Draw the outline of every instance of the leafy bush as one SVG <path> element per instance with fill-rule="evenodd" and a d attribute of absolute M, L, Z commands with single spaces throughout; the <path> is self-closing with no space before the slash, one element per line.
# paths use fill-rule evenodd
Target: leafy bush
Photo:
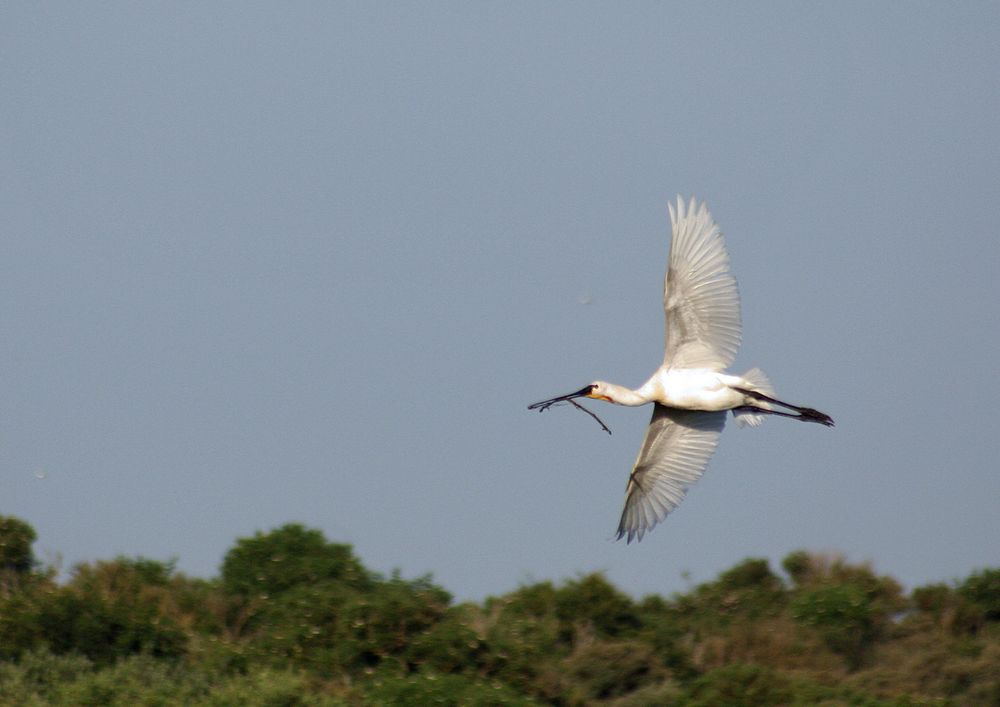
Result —
<path fill-rule="evenodd" d="M 889 577 L 877 577 L 868 565 L 849 565 L 841 557 L 809 556 L 797 551 L 786 557 L 783 563 L 796 585 L 791 606 L 792 616 L 802 625 L 815 629 L 830 649 L 843 657 L 851 671 L 859 668 L 876 640 L 881 637 L 891 624 L 894 616 L 906 606 L 899 584 Z"/>
<path fill-rule="evenodd" d="M 477 607 L 467 605 L 449 608 L 438 622 L 427 630 L 414 636 L 405 653 L 406 663 L 419 667 L 425 666 L 436 672 L 443 673 L 478 672 L 485 668 L 488 649 L 486 642 L 472 626 L 479 616 Z"/>
<path fill-rule="evenodd" d="M 150 560 L 131 561 L 121 558 L 114 561 L 78 565 L 69 584 L 43 595 L 36 605 L 34 618 L 47 646 L 55 653 L 79 653 L 99 663 L 108 663 L 120 657 L 144 652 L 156 657 L 176 658 L 185 653 L 187 638 L 174 618 L 167 614 L 164 606 L 168 590 L 164 585 L 172 570 L 168 566 L 154 570 Z"/>
<path fill-rule="evenodd" d="M 348 546 L 327 542 L 322 533 L 293 524 L 238 540 L 226 557 L 220 579 L 190 579 L 175 572 L 173 563 L 129 557 L 78 565 L 67 583 L 58 584 L 51 570 L 40 570 L 30 553 L 33 529 L 4 518 L 8 536 L 23 540 L 6 546 L 12 559 L 0 573 L 0 705 L 201 705 L 526 704 L 611 704 L 622 707 L 656 704 L 731 705 L 816 705 L 1000 704 L 999 570 L 981 570 L 957 584 L 920 587 L 905 601 L 897 582 L 835 556 L 792 553 L 782 563 L 791 581 L 779 579 L 763 559 L 748 559 L 686 593 L 668 598 L 653 595 L 636 602 L 598 573 L 560 583 L 540 582 L 483 602 L 452 606 L 450 594 L 429 579 L 384 578 L 365 569 Z"/>
<path fill-rule="evenodd" d="M 9 662 L 0 664 L 0 704 L 9 705 L 26 705 L 51 703 L 57 692 L 63 686 L 91 672 L 94 664 L 84 657 L 77 655 L 58 656 L 44 649 L 25 652 L 18 663 Z"/>
<path fill-rule="evenodd" d="M 988 621 L 1000 621 L 1000 569 L 990 569 L 977 572 L 971 575 L 960 585 L 958 590 L 959 594 L 980 609 L 984 618 Z"/>
<path fill-rule="evenodd" d="M 449 605 L 450 595 L 442 589 L 432 584 L 428 577 L 407 582 L 395 576 L 391 581 L 381 583 L 374 591 L 357 595 L 345 604 L 338 619 L 337 635 L 344 650 L 341 655 L 344 663 L 353 667 L 373 666 L 392 656 L 405 662 L 405 654 L 411 642 L 438 622 Z"/>
<path fill-rule="evenodd" d="M 751 664 L 734 664 L 717 669 L 693 681 L 677 703 L 690 707 L 766 707 L 770 705 L 786 707 L 812 707 L 816 705 L 852 705 L 856 707 L 908 707 L 916 704 L 904 696 L 897 699 L 886 700 L 843 686 L 830 686 L 799 677 L 791 677 L 765 667 Z"/>
<path fill-rule="evenodd" d="M 565 675 L 573 701 L 603 700 L 623 696 L 644 686 L 661 681 L 668 676 L 650 645 L 636 641 L 620 642 L 595 642 L 578 650 L 565 660 L 562 671 Z"/>
<path fill-rule="evenodd" d="M 586 624 L 585 628 L 593 630 L 597 636 L 615 638 L 633 634 L 641 624 L 633 602 L 629 597 L 618 590 L 600 573 L 594 573 L 566 583 L 554 593 L 554 601 L 556 614 L 563 627 L 563 635 L 569 640 L 572 636 L 573 628 Z"/>
<path fill-rule="evenodd" d="M 57 656 L 46 651 L 27 653 L 20 663 L 0 665 L 0 704 L 15 706 L 52 705 L 110 707 L 131 707 L 135 705 L 225 707 L 236 705 L 251 707 L 329 707 L 347 705 L 346 697 L 317 693 L 303 676 L 292 672 L 261 669 L 242 675 L 218 675 L 143 656 L 134 656 L 99 669 L 81 656 Z"/>
<path fill-rule="evenodd" d="M 793 602 L 792 611 L 795 618 L 800 622 L 816 629 L 830 648 L 845 658 L 852 669 L 859 667 L 866 651 L 876 635 L 876 624 L 874 608 L 862 588 L 851 585 L 834 585 L 803 591 Z"/>
<path fill-rule="evenodd" d="M 792 701 L 793 691 L 790 681 L 772 670 L 753 665 L 733 665 L 717 669 L 695 680 L 685 692 L 683 703 L 689 707 L 765 707 L 769 705 L 787 705 Z"/>
<path fill-rule="evenodd" d="M 430 672 L 419 672 L 407 675 L 381 674 L 361 685 L 366 704 L 389 705 L 435 705 L 460 707 L 492 707 L 500 705 L 516 707 L 527 707 L 540 704 L 498 682 L 488 682 L 459 675 L 446 675 Z"/>
<path fill-rule="evenodd" d="M 371 577 L 354 555 L 350 545 L 328 543 L 320 531 L 308 529 L 299 524 L 287 524 L 266 534 L 259 532 L 251 538 L 242 538 L 225 556 L 222 567 L 222 587 L 227 593 L 248 597 L 273 596 L 296 586 L 326 580 L 336 580 L 356 589 L 365 589 L 371 587 Z"/>
<path fill-rule="evenodd" d="M 36 532 L 33 527 L 18 518 L 6 516 L 0 516 L 0 572 L 8 571 L 21 574 L 26 573 L 33 569 L 36 563 L 31 547 L 37 537 Z"/>
<path fill-rule="evenodd" d="M 354 592 L 336 581 L 327 580 L 311 584 L 301 584 L 278 595 L 257 601 L 251 623 L 252 631 L 243 636 L 253 656 L 269 666 L 284 668 L 296 666 L 306 668 L 323 675 L 331 675 L 341 670 L 343 662 L 338 655 L 339 639 L 337 628 L 344 605 L 354 596 Z M 339 649 L 342 654 L 346 646 Z"/>
<path fill-rule="evenodd" d="M 682 615 L 698 617 L 700 627 L 707 627 L 726 625 L 734 621 L 741 621 L 775 614 L 781 610 L 786 602 L 785 590 L 781 580 L 770 569 L 766 559 L 747 559 L 720 575 L 717 580 L 699 585 L 694 591 L 675 597 L 676 610 Z"/>
<path fill-rule="evenodd" d="M 911 595 L 914 606 L 917 610 L 931 614 L 938 617 L 947 609 L 955 604 L 957 597 L 956 592 L 946 584 L 939 583 L 919 587 L 914 589 Z"/>

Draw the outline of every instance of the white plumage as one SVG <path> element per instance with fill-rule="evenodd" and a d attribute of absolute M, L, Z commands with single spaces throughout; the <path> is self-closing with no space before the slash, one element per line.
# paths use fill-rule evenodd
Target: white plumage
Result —
<path fill-rule="evenodd" d="M 724 426 L 726 411 L 731 411 L 740 425 L 759 426 L 766 415 L 777 415 L 832 426 L 832 418 L 816 410 L 777 401 L 768 377 L 756 367 L 739 377 L 723 372 L 734 361 L 742 336 L 739 294 L 736 281 L 729 269 L 729 257 L 719 228 L 704 204 L 698 205 L 693 197 L 686 206 L 680 196 L 669 208 L 673 231 L 663 297 L 666 318 L 664 362 L 643 385 L 635 390 L 598 380 L 579 391 L 530 405 L 529 409 L 543 410 L 565 401 L 582 408 L 574 399 L 586 397 L 632 406 L 654 403 L 653 415 L 629 480 L 616 537 L 639 540 L 681 502 L 689 486 L 702 476 Z"/>

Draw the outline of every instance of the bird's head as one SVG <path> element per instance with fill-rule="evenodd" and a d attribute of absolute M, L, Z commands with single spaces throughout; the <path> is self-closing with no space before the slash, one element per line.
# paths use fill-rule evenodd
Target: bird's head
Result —
<path fill-rule="evenodd" d="M 614 398 L 610 384 L 603 381 L 595 381 L 588 386 L 588 391 L 584 396 L 590 398 L 603 400 L 611 403 L 617 402 Z"/>

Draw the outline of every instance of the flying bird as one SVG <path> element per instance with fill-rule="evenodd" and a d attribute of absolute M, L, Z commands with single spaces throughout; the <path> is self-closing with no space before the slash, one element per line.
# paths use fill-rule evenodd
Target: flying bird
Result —
<path fill-rule="evenodd" d="M 732 364 L 741 341 L 742 331 L 739 294 L 721 231 L 706 207 L 692 198 L 686 207 L 679 196 L 676 207 L 669 205 L 672 228 L 671 246 L 664 286 L 663 301 L 666 317 L 664 362 L 641 387 L 633 389 L 598 380 L 573 393 L 532 404 L 529 409 L 543 411 L 559 403 L 569 403 L 591 414 L 609 434 L 610 430 L 595 415 L 575 401 L 579 398 L 590 398 L 632 407 L 653 403 L 652 417 L 628 482 L 616 539 L 639 540 L 679 505 L 689 487 L 702 476 L 723 429 L 727 411 L 732 413 L 738 424 L 758 427 L 769 414 L 833 427 L 832 417 L 815 409 L 790 404 L 777 399 L 767 375 L 755 368 L 739 376 L 724 372 Z"/>

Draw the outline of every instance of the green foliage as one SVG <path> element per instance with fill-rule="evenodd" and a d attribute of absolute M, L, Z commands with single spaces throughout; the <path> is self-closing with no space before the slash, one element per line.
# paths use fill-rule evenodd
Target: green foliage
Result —
<path fill-rule="evenodd" d="M 556 588 L 549 582 L 542 582 L 531 585 L 526 585 L 501 598 L 488 598 L 486 604 L 487 610 L 496 611 L 503 611 L 505 615 L 527 618 L 540 618 L 555 614 Z"/>
<path fill-rule="evenodd" d="M 667 677 L 667 673 L 651 646 L 641 641 L 629 641 L 617 642 L 599 641 L 580 648 L 564 662 L 563 671 L 567 679 L 571 701 L 587 702 L 624 696 L 644 686 L 660 682 Z"/>
<path fill-rule="evenodd" d="M 553 594 L 556 615 L 562 624 L 565 635 L 570 636 L 572 627 L 583 627 L 587 630 L 591 629 L 600 637 L 622 637 L 633 633 L 639 628 L 639 619 L 632 600 L 610 584 L 602 574 L 594 573 L 566 583 Z"/>
<path fill-rule="evenodd" d="M 43 631 L 38 621 L 38 605 L 46 595 L 19 591 L 5 596 L 0 596 L 0 659 L 5 660 L 16 659 L 25 652 L 41 644 L 43 640 Z"/>
<path fill-rule="evenodd" d="M 307 668 L 329 676 L 358 662 L 355 643 L 343 643 L 347 608 L 363 596 L 372 592 L 379 583 L 377 578 L 362 566 L 349 545 L 329 543 L 320 531 L 306 528 L 298 524 L 287 524 L 275 530 L 240 539 L 224 558 L 221 576 L 221 589 L 228 600 L 222 607 L 227 633 L 234 638 L 251 642 L 249 654 L 270 665 L 279 667 L 296 666 Z"/>
<path fill-rule="evenodd" d="M 338 656 L 337 622 L 344 605 L 353 594 L 339 582 L 327 580 L 311 584 L 300 585 L 271 598 L 263 599 L 255 604 L 255 612 L 250 623 L 253 629 L 242 637 L 248 642 L 250 652 L 259 660 L 271 666 L 285 668 L 293 666 L 304 667 L 328 676 L 338 670 L 342 661 Z"/>
<path fill-rule="evenodd" d="M 347 697 L 336 694 L 328 694 L 314 686 L 304 674 L 286 670 L 275 670 L 264 668 L 255 670 L 247 674 L 230 677 L 215 685 L 196 702 L 179 704 L 194 704 L 203 707 L 231 707 L 235 705 L 250 707 L 344 707 L 352 703 Z"/>
<path fill-rule="evenodd" d="M 487 604 L 485 622 L 485 641 L 489 649 L 484 661 L 484 670 L 487 675 L 511 685 L 527 694 L 542 695 L 558 692 L 560 688 L 552 685 L 550 661 L 569 653 L 569 647 L 560 638 L 560 625 L 552 605 L 547 611 L 536 600 L 539 595 L 536 584 L 534 588 L 522 588 L 506 598 L 490 600 Z"/>
<path fill-rule="evenodd" d="M 852 668 L 860 667 L 865 651 L 876 635 L 876 618 L 874 609 L 863 589 L 852 585 L 820 586 L 801 592 L 792 604 L 793 616 L 800 622 L 817 630 L 830 648 L 844 657 Z"/>
<path fill-rule="evenodd" d="M 364 686 L 364 704 L 391 705 L 435 705 L 459 707 L 490 707 L 497 706 L 528 707 L 539 703 L 519 693 L 500 682 L 488 682 L 459 675 L 447 675 L 430 672 L 420 672 L 407 675 L 389 674 L 379 675 Z"/>
<path fill-rule="evenodd" d="M 930 616 L 939 625 L 954 634 L 959 635 L 975 632 L 983 623 L 983 614 L 981 608 L 972 603 L 953 587 L 941 583 L 917 587 L 912 593 L 911 598 L 914 607 L 917 611 Z"/>
<path fill-rule="evenodd" d="M 222 568 L 222 586 L 227 593 L 248 597 L 266 597 L 278 594 L 298 585 L 326 580 L 334 580 L 358 589 L 371 587 L 371 577 L 354 555 L 349 545 L 328 543 L 320 531 L 308 529 L 299 524 L 288 524 L 268 533 L 257 532 L 254 537 L 240 539 L 235 547 L 226 554 Z"/>
<path fill-rule="evenodd" d="M 414 636 L 405 653 L 407 663 L 415 666 L 426 667 L 440 673 L 480 672 L 484 667 L 488 650 L 486 642 L 473 627 L 478 615 L 478 609 L 471 605 L 448 608 L 441 618 L 428 629 Z"/>
<path fill-rule="evenodd" d="M 239 675 L 221 675 L 188 668 L 146 656 L 133 656 L 99 669 L 86 659 L 78 656 L 59 656 L 43 651 L 26 654 L 19 664 L 0 665 L 0 705 L 20 706 L 49 705 L 112 707 L 129 707 L 143 705 L 161 707 L 174 706 L 229 707 L 236 705 L 251 707 L 332 707 L 349 704 L 345 698 L 317 692 L 303 675 L 291 672 L 262 669 Z"/>
<path fill-rule="evenodd" d="M 58 691 L 68 684 L 90 673 L 93 668 L 92 662 L 80 655 L 57 656 L 44 649 L 25 652 L 18 663 L 8 662 L 0 664 L 0 705 L 27 705 L 52 703 Z"/>
<path fill-rule="evenodd" d="M 957 596 L 955 591 L 946 584 L 940 583 L 915 588 L 911 596 L 914 605 L 917 610 L 939 616 L 955 603 Z"/>
<path fill-rule="evenodd" d="M 786 603 L 785 589 L 780 579 L 770 569 L 766 559 L 747 559 L 720 575 L 717 580 L 700 585 L 692 592 L 676 597 L 675 606 L 679 616 L 695 617 L 699 628 L 714 627 L 776 614 Z"/>
<path fill-rule="evenodd" d="M 894 615 L 906 606 L 898 583 L 887 577 L 877 577 L 867 565 L 850 565 L 840 557 L 807 556 L 799 552 L 786 557 L 783 563 L 796 585 L 791 605 L 792 616 L 801 624 L 815 629 L 830 649 L 843 657 L 851 670 L 856 670 L 862 665 L 874 643 L 890 625 Z"/>
<path fill-rule="evenodd" d="M 790 680 L 769 669 L 753 665 L 741 665 L 737 664 L 717 669 L 693 681 L 686 692 L 683 703 L 689 707 L 765 707 L 769 705 L 787 705 L 792 701 L 793 692 Z"/>
<path fill-rule="evenodd" d="M 841 685 L 835 686 L 782 674 L 775 670 L 763 666 L 750 664 L 734 664 L 714 670 L 691 682 L 678 702 L 686 707 L 766 707 L 770 705 L 779 706 L 811 707 L 815 705 L 852 705 L 858 707 L 904 707 L 914 704 L 905 695 L 897 699 L 885 700 Z"/>
<path fill-rule="evenodd" d="M 253 641 L 256 654 L 271 664 L 282 666 L 301 666 L 325 676 L 378 666 L 384 660 L 394 660 L 396 665 L 405 667 L 411 660 L 418 662 L 426 658 L 428 633 L 446 612 L 449 595 L 425 578 L 409 582 L 395 578 L 368 592 L 353 592 L 334 582 L 325 582 L 312 586 L 304 585 L 287 591 L 262 608 Z"/>
<path fill-rule="evenodd" d="M 108 666 L 104 669 L 82 673 L 74 680 L 60 687 L 53 697 L 56 704 L 124 706 L 129 705 L 158 705 L 177 704 L 184 700 L 193 701 L 202 691 L 204 687 L 179 680 L 171 664 L 146 656 L 136 656 Z"/>
<path fill-rule="evenodd" d="M 877 576 L 867 564 L 849 564 L 841 556 L 810 555 L 801 550 L 792 553 L 783 560 L 782 564 L 792 577 L 797 589 L 833 584 L 852 584 L 861 588 L 870 599 L 879 602 L 881 609 L 889 612 L 902 610 L 905 606 L 899 584 L 891 577 Z"/>
<path fill-rule="evenodd" d="M 1000 568 L 984 570 L 974 573 L 961 584 L 958 589 L 959 594 L 981 611 L 985 621 L 1000 621 Z"/>
<path fill-rule="evenodd" d="M 647 596 L 637 607 L 642 629 L 640 636 L 644 642 L 651 646 L 662 663 L 675 678 L 688 679 L 695 677 L 698 673 L 693 664 L 690 647 L 691 616 L 684 616 L 676 610 L 676 605 L 670 603 L 658 596 Z"/>
<path fill-rule="evenodd" d="M 347 546 L 328 542 L 319 531 L 288 525 L 238 541 L 226 556 L 220 579 L 192 579 L 176 573 L 172 562 L 126 557 L 79 565 L 63 585 L 33 561 L 29 539 L 0 577 L 0 705 L 364 705 L 368 704 L 523 705 L 822 705 L 1000 704 L 1000 626 L 997 600 L 1000 570 L 981 570 L 958 584 L 921 586 L 906 599 L 895 581 L 842 558 L 796 552 L 783 559 L 787 584 L 761 559 L 747 559 L 691 591 L 668 598 L 653 595 L 636 602 L 598 573 L 559 583 L 539 582 L 481 603 L 451 604 L 451 596 L 429 578 L 382 577 L 366 569 Z M 24 521 L 3 519 L 14 536 L 34 538 Z"/>
<path fill-rule="evenodd" d="M 236 634 L 252 642 L 251 653 L 260 660 L 277 667 L 301 666 L 326 677 L 375 666 L 392 658 L 399 665 L 407 665 L 409 648 L 445 615 L 451 596 L 427 577 L 406 581 L 395 575 L 385 582 L 365 569 L 346 545 L 328 543 L 321 533 L 292 523 L 266 534 L 240 540 L 224 559 L 222 587 L 237 600 L 231 607 L 229 624 Z"/>
<path fill-rule="evenodd" d="M 782 559 L 782 567 L 792 580 L 795 585 L 802 585 L 806 583 L 811 573 L 813 564 L 811 556 L 803 550 L 799 550 L 791 553 Z"/>
<path fill-rule="evenodd" d="M 346 649 L 343 655 L 344 662 L 351 667 L 373 666 L 388 658 L 395 658 L 405 663 L 405 655 L 414 639 L 422 635 L 438 622 L 444 614 L 450 601 L 450 595 L 442 589 L 432 584 L 429 578 L 421 578 L 410 582 L 394 577 L 391 581 L 380 584 L 377 591 L 359 595 L 344 604 L 339 618 L 337 635 Z"/>
<path fill-rule="evenodd" d="M 27 523 L 17 518 L 8 516 L 0 516 L 0 572 L 8 571 L 21 574 L 27 573 L 35 566 L 36 562 L 31 547 L 37 537 L 34 528 Z"/>
<path fill-rule="evenodd" d="M 771 571 L 768 561 L 764 559 L 748 558 L 720 575 L 716 583 L 720 587 L 729 591 L 751 589 L 775 592 L 781 589 L 780 579 Z"/>
<path fill-rule="evenodd" d="M 52 591 L 37 605 L 35 618 L 41 630 L 46 645 L 55 653 L 77 652 L 99 663 L 107 663 L 124 656 L 144 652 L 156 657 L 175 658 L 185 653 L 186 637 L 177 622 L 167 615 L 164 606 L 167 599 L 167 581 L 172 571 L 171 566 L 144 559 L 134 561 L 121 558 L 114 561 L 78 565 L 69 584 Z"/>

